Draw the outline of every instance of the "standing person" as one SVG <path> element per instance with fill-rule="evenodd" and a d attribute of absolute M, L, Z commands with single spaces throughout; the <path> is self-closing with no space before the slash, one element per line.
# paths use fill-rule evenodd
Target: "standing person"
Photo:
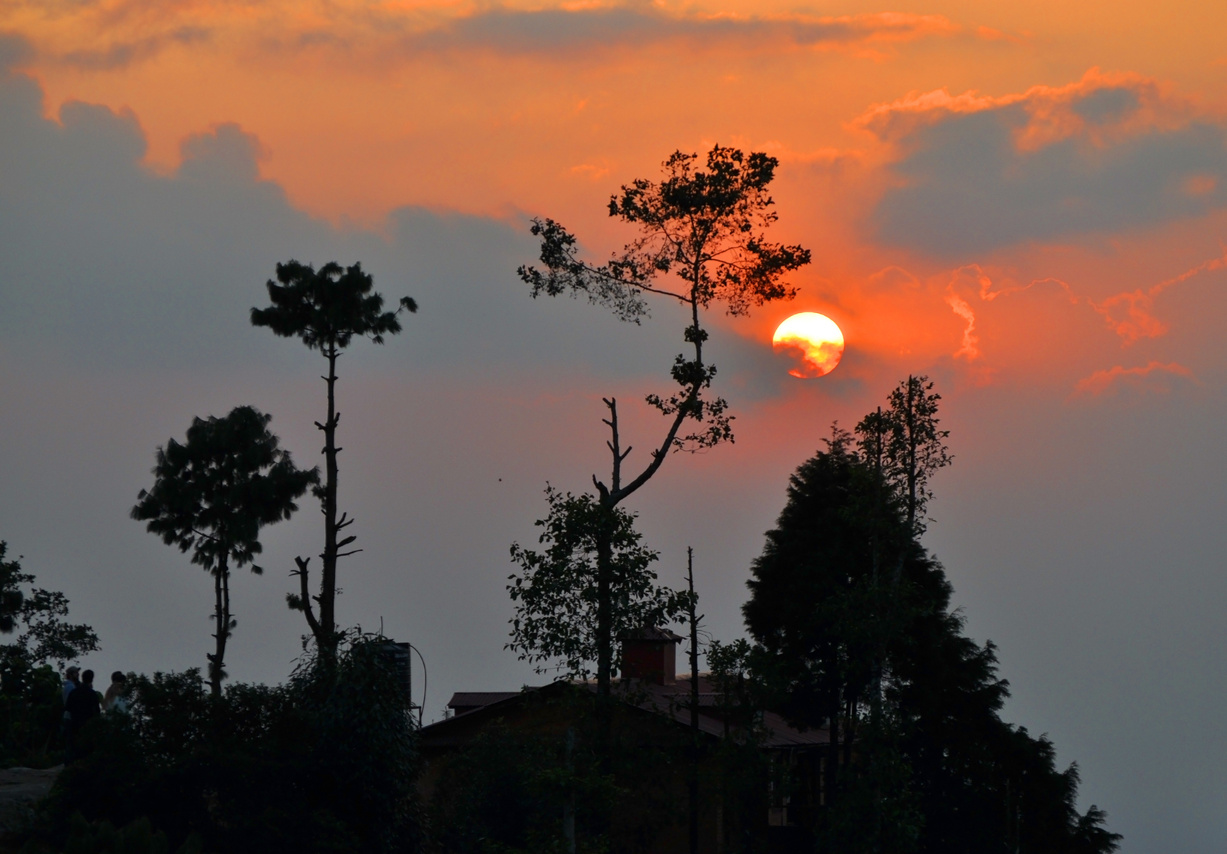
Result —
<path fill-rule="evenodd" d="M 69 667 L 65 670 L 62 688 L 62 702 L 64 706 L 60 727 L 60 738 L 67 742 L 69 737 L 68 733 L 71 717 L 67 709 L 67 701 L 69 696 L 79 684 L 80 667 L 74 665 Z"/>
<path fill-rule="evenodd" d="M 80 734 L 85 725 L 91 720 L 99 715 L 101 710 L 99 694 L 93 688 L 94 674 L 92 670 L 86 670 L 80 674 L 80 683 L 68 696 L 65 706 L 69 715 L 68 734 L 68 762 L 80 756 Z"/>
<path fill-rule="evenodd" d="M 74 665 L 67 668 L 65 672 L 62 690 L 62 701 L 66 706 L 68 698 L 71 693 L 79 684 L 79 678 L 80 668 Z"/>
<path fill-rule="evenodd" d="M 119 670 L 112 673 L 112 681 L 105 693 L 102 703 L 102 710 L 107 713 L 126 713 L 128 709 L 128 701 L 126 695 L 126 685 L 127 679 L 124 673 Z"/>

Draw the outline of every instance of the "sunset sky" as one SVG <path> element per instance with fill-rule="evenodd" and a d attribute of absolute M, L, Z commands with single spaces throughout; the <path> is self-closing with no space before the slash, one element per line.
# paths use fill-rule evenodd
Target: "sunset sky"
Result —
<path fill-rule="evenodd" d="M 733 404 L 738 442 L 697 456 L 674 456 L 632 501 L 664 581 L 678 585 L 691 544 L 709 632 L 724 641 L 739 636 L 748 567 L 783 504 L 788 473 L 818 449 L 833 420 L 850 427 L 910 372 L 935 379 L 956 464 L 938 476 L 927 542 L 946 566 L 973 637 L 994 640 L 1014 693 L 1004 716 L 1054 739 L 1061 762 L 1080 764 L 1083 807 L 1099 803 L 1130 854 L 1227 850 L 1227 665 L 1222 610 L 1227 601 L 1227 430 L 1227 3 L 951 2 L 885 8 L 863 2 L 394 2 L 266 0 L 0 0 L 0 535 L 44 585 L 64 590 L 105 646 L 85 663 L 103 672 L 200 667 L 210 643 L 210 583 L 200 570 L 127 517 L 160 446 L 200 417 L 250 403 L 264 410 L 299 464 L 316 464 L 324 394 L 318 355 L 247 323 L 278 260 L 362 262 L 390 300 L 410 294 L 422 307 L 383 348 L 358 341 L 340 365 L 341 501 L 365 550 L 343 565 L 341 619 L 415 643 L 430 667 L 426 717 L 438 717 L 452 690 L 502 690 L 542 680 L 506 652 L 508 545 L 533 542 L 546 484 L 579 492 L 606 469 L 601 396 L 618 395 L 638 456 L 659 439 L 660 423 L 638 401 L 665 389 L 685 318 L 664 304 L 639 328 L 573 300 L 531 300 L 514 269 L 535 259 L 528 218 L 548 215 L 569 226 L 598 261 L 633 235 L 606 216 L 609 195 L 634 178 L 655 178 L 669 153 L 730 145 L 777 156 L 777 239 L 810 247 L 814 262 L 794 277 L 800 295 L 742 318 L 710 315 L 717 390 Z M 287 674 L 306 626 L 283 606 L 293 555 L 318 553 L 322 538 L 315 506 L 266 532 L 263 578 L 235 577 L 230 669 L 235 679 L 277 681 Z M 825 378 L 795 379 L 770 347 L 775 325 L 798 310 L 835 319 L 847 340 L 842 363 Z"/>

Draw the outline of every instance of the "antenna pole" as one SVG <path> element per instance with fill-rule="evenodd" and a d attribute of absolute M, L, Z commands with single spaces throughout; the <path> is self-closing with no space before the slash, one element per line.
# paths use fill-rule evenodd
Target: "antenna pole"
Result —
<path fill-rule="evenodd" d="M 695 592 L 693 569 L 693 547 L 687 547 L 687 576 L 689 597 L 688 614 L 690 633 L 690 723 L 692 739 L 691 751 L 692 753 L 689 786 L 689 854 L 699 854 L 699 794 L 698 789 L 699 767 L 699 682 L 698 655 L 698 619 L 696 615 L 697 599 Z"/>

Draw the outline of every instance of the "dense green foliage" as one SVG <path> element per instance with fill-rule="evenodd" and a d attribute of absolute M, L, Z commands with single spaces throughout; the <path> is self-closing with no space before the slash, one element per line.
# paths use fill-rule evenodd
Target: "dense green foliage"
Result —
<path fill-rule="evenodd" d="M 88 822 L 123 827 L 144 817 L 173 850 L 195 835 L 206 852 L 399 852 L 416 850 L 420 840 L 413 784 L 417 770 L 413 726 L 392 665 L 380 651 L 381 638 L 353 637 L 325 667 L 317 658 L 306 661 L 283 687 L 230 684 L 221 697 L 210 696 L 198 671 L 134 679 L 131 715 L 99 720 L 89 728 L 89 753 L 61 774 L 48 809 L 46 838 L 54 843 L 78 812 Z"/>
<path fill-rule="evenodd" d="M 543 530 L 538 541 L 544 547 L 540 552 L 513 544 L 510 555 L 521 571 L 509 576 L 508 592 L 516 607 L 512 622 L 511 641 L 505 646 L 536 665 L 539 673 L 554 670 L 571 677 L 587 679 L 598 657 L 597 616 L 597 543 L 603 525 L 611 518 L 610 626 L 614 639 L 636 629 L 670 624 L 686 610 L 689 594 L 658 586 L 651 565 L 659 555 L 643 546 L 633 514 L 617 508 L 607 513 L 589 493 L 578 496 L 546 488 L 549 515 L 535 524 Z"/>
<path fill-rule="evenodd" d="M 1104 814 L 1093 805 L 1084 815 L 1076 811 L 1077 768 L 1058 771 L 1052 744 L 1002 720 L 999 713 L 1008 694 L 991 642 L 982 646 L 962 634 L 962 618 L 950 609 L 952 589 L 941 567 L 918 542 L 928 476 L 910 478 L 865 449 L 883 447 L 877 442 L 872 417 L 861 424 L 860 442 L 837 429 L 825 450 L 803 464 L 790 479 L 787 503 L 752 568 L 751 597 L 743 609 L 755 645 L 757 673 L 770 700 L 799 727 L 829 726 L 839 762 L 827 762 L 828 804 L 818 829 L 820 851 L 922 852 L 926 854 L 1019 850 L 1088 854 L 1114 851 L 1119 837 L 1103 829 Z M 925 416 L 930 449 L 939 448 L 926 473 L 947 462 L 933 400 Z M 928 393 L 932 386 L 911 378 L 901 388 Z"/>
<path fill-rule="evenodd" d="M 266 525 L 289 519 L 297 507 L 296 500 L 318 481 L 318 470 L 297 470 L 289 453 L 279 447 L 279 439 L 266 428 L 272 417 L 249 406 L 241 406 L 222 417 L 194 418 L 183 444 L 171 439 L 157 451 L 153 488 L 141 491 L 131 513 L 133 519 L 147 522 L 147 530 L 160 536 L 167 545 L 175 545 L 183 552 L 192 551 L 192 562 L 205 568 L 213 576 L 215 599 L 215 651 L 208 655 L 210 681 L 214 695 L 220 694 L 227 640 L 237 624 L 231 615 L 229 580 L 231 566 L 241 567 L 250 563 L 253 573 L 263 572 L 253 559 L 262 551 L 258 532 Z"/>
<path fill-rule="evenodd" d="M 0 763 L 33 766 L 56 765 L 62 747 L 60 729 L 62 714 L 61 678 L 51 665 L 61 666 L 99 648 L 98 637 L 88 625 L 67 623 L 68 601 L 63 593 L 33 586 L 34 575 L 24 571 L 18 559 L 7 559 L 7 543 L 0 541 L 0 632 L 14 636 L 10 642 L 0 644 Z"/>

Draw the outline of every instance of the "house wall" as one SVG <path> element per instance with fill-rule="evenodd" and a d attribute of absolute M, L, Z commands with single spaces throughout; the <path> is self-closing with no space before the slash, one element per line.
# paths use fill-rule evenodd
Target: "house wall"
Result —
<path fill-rule="evenodd" d="M 614 755 L 613 774 L 619 792 L 612 798 L 617 807 L 609 816 L 608 833 L 615 851 L 672 854 L 689 851 L 689 761 L 690 731 L 672 720 L 631 706 L 616 708 L 611 723 Z M 579 764 L 594 757 L 595 727 L 591 694 L 559 691 L 555 697 L 526 697 L 447 720 L 424 730 L 421 745 L 424 768 L 418 784 L 424 802 L 446 810 L 445 800 L 475 781 L 463 778 L 482 763 L 474 754 L 494 752 L 496 742 L 505 749 L 512 740 L 531 747 L 533 760 L 544 766 L 561 765 L 569 730 Z M 699 764 L 700 851 L 713 854 L 726 849 L 721 843 L 723 833 L 765 832 L 766 822 L 765 800 L 755 828 L 733 827 L 721 807 L 725 771 L 716 753 L 717 740 L 706 736 Z M 556 803 L 560 825 L 565 807 L 565 798 Z"/>

